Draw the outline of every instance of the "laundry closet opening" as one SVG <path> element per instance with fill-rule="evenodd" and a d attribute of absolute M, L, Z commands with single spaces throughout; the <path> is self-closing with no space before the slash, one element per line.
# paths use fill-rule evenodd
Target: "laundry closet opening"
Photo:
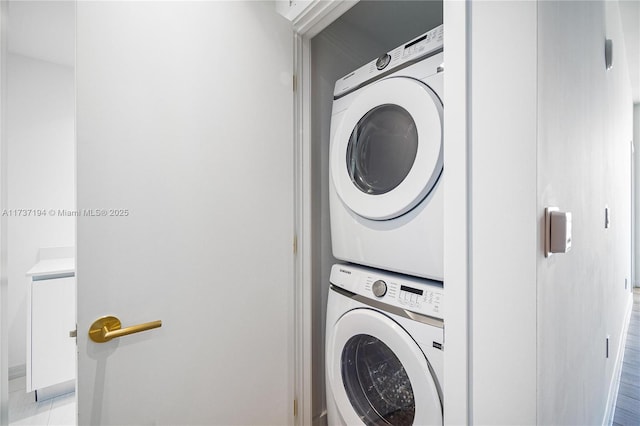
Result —
<path fill-rule="evenodd" d="M 311 179 L 312 275 L 312 342 L 313 364 L 312 387 L 313 391 L 312 412 L 314 424 L 326 424 L 325 373 L 325 324 L 327 299 L 331 266 L 338 261 L 332 256 L 329 204 L 329 158 L 331 117 L 335 81 L 406 42 L 442 24 L 443 20 L 443 1 L 360 1 L 311 40 Z"/>

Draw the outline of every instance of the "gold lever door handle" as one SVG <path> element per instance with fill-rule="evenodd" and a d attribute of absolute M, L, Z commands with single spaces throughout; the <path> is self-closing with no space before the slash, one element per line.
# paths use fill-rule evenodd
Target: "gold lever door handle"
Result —
<path fill-rule="evenodd" d="M 89 336 L 94 342 L 101 343 L 107 342 L 115 338 L 152 329 L 162 327 L 162 321 L 160 320 L 150 322 L 136 325 L 124 328 L 121 328 L 121 322 L 117 317 L 111 316 L 106 316 L 96 320 L 91 326 L 89 330 Z"/>

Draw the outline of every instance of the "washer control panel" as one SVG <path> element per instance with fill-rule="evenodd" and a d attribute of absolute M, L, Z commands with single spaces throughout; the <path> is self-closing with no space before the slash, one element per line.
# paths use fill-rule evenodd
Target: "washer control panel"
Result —
<path fill-rule="evenodd" d="M 442 50 L 443 46 L 444 29 L 443 24 L 390 51 L 383 54 L 381 56 L 338 80 L 335 85 L 334 92 L 334 97 L 337 97 L 349 91 L 354 90 L 364 83 L 384 76 L 396 69 L 407 63 L 413 63 L 428 55 Z"/>
<path fill-rule="evenodd" d="M 354 265 L 335 264 L 332 268 L 330 279 L 330 283 L 348 291 L 354 293 L 414 312 L 441 319 L 443 318 L 443 305 L 444 291 L 442 282 L 407 276 L 389 272 L 381 271 Z"/>

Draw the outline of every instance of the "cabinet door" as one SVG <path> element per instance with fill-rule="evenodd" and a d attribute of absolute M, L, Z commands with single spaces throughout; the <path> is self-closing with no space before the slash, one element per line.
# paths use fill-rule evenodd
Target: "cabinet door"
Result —
<path fill-rule="evenodd" d="M 31 334 L 31 389 L 39 389 L 70 380 L 75 379 L 75 367 L 76 347 L 74 338 L 69 337 L 69 332 L 75 329 L 75 308 L 76 304 L 75 277 L 62 278 L 34 281 L 32 285 Z"/>

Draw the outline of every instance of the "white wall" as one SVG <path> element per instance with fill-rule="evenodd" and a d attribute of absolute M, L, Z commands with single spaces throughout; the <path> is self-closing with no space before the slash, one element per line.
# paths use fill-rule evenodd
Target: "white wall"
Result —
<path fill-rule="evenodd" d="M 446 237 L 444 244 L 444 268 L 446 279 L 445 333 L 446 345 L 444 364 L 445 385 L 444 390 L 444 422 L 445 426 L 470 424 L 470 382 L 469 377 L 470 365 L 469 312 L 470 232 L 470 175 L 469 162 L 471 147 L 469 127 L 470 112 L 468 106 L 470 83 L 468 78 L 470 38 L 470 2 L 445 2 L 443 14 L 446 35 L 444 53 L 446 68 L 444 83 L 446 110 L 444 118 L 444 156 L 446 187 L 444 202 L 445 219 L 444 230 Z"/>
<path fill-rule="evenodd" d="M 555 206 L 572 213 L 573 238 L 571 252 L 544 258 L 541 239 L 537 249 L 538 277 L 538 351 L 538 393 L 537 420 L 539 424 L 600 424 L 604 420 L 630 294 L 625 288 L 625 280 L 630 279 L 631 177 L 632 101 L 617 3 L 598 1 L 570 2 L 542 2 L 538 3 L 538 214 L 541 226 L 544 206 Z M 614 68 L 608 72 L 604 69 L 604 38 L 614 39 Z M 611 228 L 604 228 L 605 206 L 609 207 L 611 214 Z M 605 359 L 605 338 L 610 335 L 610 358 Z"/>
<path fill-rule="evenodd" d="M 471 4 L 470 69 L 471 171 L 470 383 L 471 389 L 470 410 L 474 424 L 600 424 L 605 417 L 624 321 L 630 299 L 624 280 L 630 278 L 631 95 L 616 2 L 532 2 L 480 2 Z M 573 249 L 567 254 L 543 258 L 543 207 L 555 205 L 574 214 Z M 606 73 L 604 63 L 604 37 L 614 38 L 615 67 Z M 604 205 L 612 210 L 612 228 L 604 230 Z M 610 336 L 610 359 L 605 359 L 605 336 Z"/>
<path fill-rule="evenodd" d="M 470 141 L 471 240 L 470 269 L 470 354 L 471 422 L 481 425 L 536 424 L 536 266 L 535 259 L 537 235 L 536 196 L 536 23 L 536 2 L 471 2 L 470 43 Z"/>
<path fill-rule="evenodd" d="M 74 163 L 75 159 L 74 124 L 74 73 L 73 68 L 9 53 L 7 63 L 8 74 L 7 125 L 8 157 L 8 209 L 75 209 Z M 9 367 L 20 367 L 26 363 L 26 299 L 27 279 L 24 274 L 36 263 L 39 247 L 70 246 L 75 245 L 75 220 L 69 217 L 9 217 L 8 223 L 9 341 Z"/>
<path fill-rule="evenodd" d="M 623 30 L 625 38 L 625 50 L 628 66 L 632 92 L 632 98 L 635 104 L 640 102 L 640 2 L 636 0 L 618 0 Z"/>

